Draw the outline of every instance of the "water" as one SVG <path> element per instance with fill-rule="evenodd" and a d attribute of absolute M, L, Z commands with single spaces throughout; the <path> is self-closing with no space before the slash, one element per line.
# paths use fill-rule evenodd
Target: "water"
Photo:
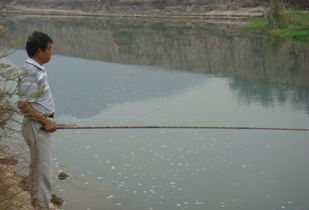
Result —
<path fill-rule="evenodd" d="M 34 27 L 31 20 L 23 17 L 10 24 L 12 37 L 20 37 L 19 30 L 30 31 L 36 28 L 46 31 L 55 39 L 55 55 L 50 63 L 46 65 L 57 106 L 57 121 L 82 125 L 198 125 L 285 127 L 309 127 L 309 100 L 308 62 L 304 59 L 308 53 L 307 47 L 293 43 L 279 41 L 261 34 L 240 31 L 238 27 L 197 23 L 169 23 L 99 19 L 72 19 L 42 18 Z M 67 181 L 55 181 L 57 192 L 66 199 L 65 209 L 82 210 L 86 209 L 137 210 L 142 209 L 173 210 L 188 209 L 192 210 L 205 209 L 215 210 L 224 209 L 234 210 L 245 209 L 255 210 L 308 209 L 309 186 L 307 182 L 308 166 L 308 133 L 285 131 L 221 130 L 140 129 L 111 130 L 58 130 L 55 151 L 55 168 L 69 173 L 73 176 Z M 22 65 L 26 53 L 19 49 L 11 58 L 16 64 Z"/>

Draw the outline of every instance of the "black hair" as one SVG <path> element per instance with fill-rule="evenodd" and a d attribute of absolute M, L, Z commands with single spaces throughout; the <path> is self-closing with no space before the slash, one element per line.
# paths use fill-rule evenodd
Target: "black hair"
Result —
<path fill-rule="evenodd" d="M 53 40 L 46 34 L 42 32 L 40 32 L 34 31 L 28 38 L 26 45 L 26 50 L 29 57 L 33 57 L 36 53 L 38 49 L 42 49 L 40 50 L 45 51 L 48 45 L 48 43 L 53 43 Z"/>

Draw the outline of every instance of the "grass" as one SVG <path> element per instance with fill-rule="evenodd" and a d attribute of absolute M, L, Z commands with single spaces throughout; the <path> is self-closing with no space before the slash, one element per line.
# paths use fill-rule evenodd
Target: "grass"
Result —
<path fill-rule="evenodd" d="M 261 30 L 266 29 L 268 25 L 268 21 L 267 18 L 259 18 L 257 19 L 251 20 L 249 24 L 242 27 L 243 28 L 249 30 Z"/>
<path fill-rule="evenodd" d="M 271 33 L 276 34 L 282 37 L 293 40 L 302 42 L 308 44 L 309 44 L 309 13 L 294 12 L 287 15 L 287 21 L 288 23 L 286 27 L 280 29 L 276 29 L 270 30 Z"/>
<path fill-rule="evenodd" d="M 307 44 L 309 44 L 309 12 L 289 11 L 284 14 L 285 23 L 283 27 L 277 28 L 272 28 L 269 23 L 269 19 L 266 17 L 253 20 L 247 25 L 243 27 L 244 29 L 253 30 L 260 30 L 269 32 L 275 35 L 277 35 L 286 39 L 292 40 L 300 42 Z"/>

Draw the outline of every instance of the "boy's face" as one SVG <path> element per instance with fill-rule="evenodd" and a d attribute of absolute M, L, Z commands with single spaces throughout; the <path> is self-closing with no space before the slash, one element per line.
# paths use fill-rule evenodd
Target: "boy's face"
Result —
<path fill-rule="evenodd" d="M 37 54 L 39 61 L 40 59 L 40 63 L 41 65 L 47 63 L 48 63 L 51 58 L 52 54 L 52 44 L 50 42 L 47 44 L 47 48 L 44 51 L 40 49 L 38 49 Z"/>

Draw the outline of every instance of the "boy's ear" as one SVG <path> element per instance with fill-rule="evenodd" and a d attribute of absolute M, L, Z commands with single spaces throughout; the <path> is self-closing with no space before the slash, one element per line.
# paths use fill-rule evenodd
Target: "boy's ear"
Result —
<path fill-rule="evenodd" d="M 41 48 L 37 49 L 36 54 L 37 55 L 38 55 L 43 51 L 40 49 Z"/>

